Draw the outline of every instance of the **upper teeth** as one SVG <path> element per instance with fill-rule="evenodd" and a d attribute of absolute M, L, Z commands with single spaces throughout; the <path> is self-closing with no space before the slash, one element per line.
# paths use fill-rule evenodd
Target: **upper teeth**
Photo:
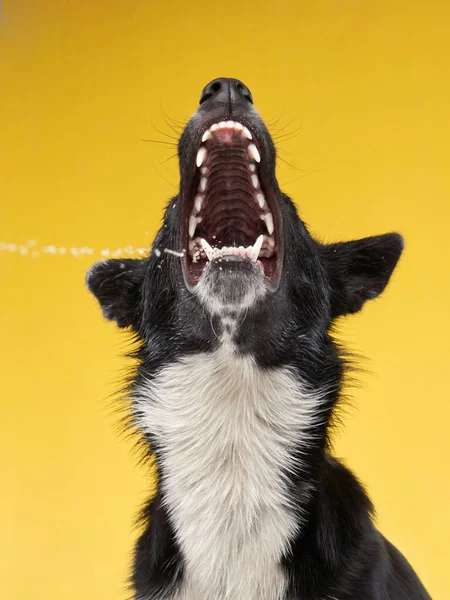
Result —
<path fill-rule="evenodd" d="M 208 140 L 212 137 L 212 133 L 220 129 L 233 129 L 236 131 L 241 133 L 242 137 L 247 139 L 252 140 L 252 135 L 249 129 L 241 124 L 241 123 L 230 120 L 226 121 L 222 121 L 211 125 L 209 129 L 205 131 L 202 137 L 202 143 Z"/>
<path fill-rule="evenodd" d="M 271 236 L 274 230 L 273 216 L 271 212 L 269 212 L 261 216 L 261 219 L 265 221 L 267 229 L 269 233 Z"/>
<path fill-rule="evenodd" d="M 198 214 L 201 211 L 203 199 L 202 195 L 197 195 L 194 202 L 195 209 Z"/>
<path fill-rule="evenodd" d="M 207 151 L 205 147 L 203 146 L 201 146 L 197 154 L 196 161 L 197 167 L 201 167 L 207 155 Z"/>
<path fill-rule="evenodd" d="M 202 142 L 204 142 L 211 138 L 212 136 L 210 130 L 206 130 L 202 137 Z"/>
<path fill-rule="evenodd" d="M 197 226 L 202 220 L 202 218 L 191 215 L 189 219 L 189 223 L 188 228 L 189 237 L 192 238 L 195 232 L 195 230 Z"/>
<path fill-rule="evenodd" d="M 259 163 L 261 159 L 260 160 L 260 155 L 258 150 L 255 144 L 249 144 L 248 149 L 249 156 L 257 162 Z"/>
<path fill-rule="evenodd" d="M 259 192 L 257 195 L 258 204 L 262 210 L 267 204 L 265 200 L 265 197 L 263 193 Z"/>
<path fill-rule="evenodd" d="M 191 214 L 188 221 L 189 249 L 192 257 L 199 261 L 203 251 L 209 260 L 229 254 L 236 254 L 245 256 L 256 262 L 259 255 L 270 256 L 275 246 L 275 242 L 272 237 L 274 230 L 274 223 L 273 216 L 270 211 L 260 184 L 256 164 L 261 162 L 260 154 L 249 129 L 239 122 L 228 120 L 212 124 L 202 135 L 202 144 L 198 150 L 196 157 L 196 164 L 201 173 L 197 193 L 195 197 Z M 264 211 L 259 216 L 265 223 L 269 237 L 260 234 L 253 246 L 243 247 L 230 247 L 214 248 L 204 239 L 197 238 L 193 239 L 198 226 L 204 215 L 207 221 L 209 216 L 200 214 L 209 203 L 207 188 L 209 177 L 214 181 L 214 165 L 210 165 L 211 159 L 209 155 L 214 156 L 215 148 L 208 144 L 202 145 L 214 137 L 215 131 L 232 130 L 239 133 L 243 139 L 250 141 L 246 145 L 250 184 L 254 191 L 253 197 L 258 210 Z"/>

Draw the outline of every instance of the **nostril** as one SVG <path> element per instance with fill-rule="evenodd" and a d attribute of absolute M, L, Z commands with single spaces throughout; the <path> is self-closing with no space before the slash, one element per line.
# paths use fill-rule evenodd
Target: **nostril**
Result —
<path fill-rule="evenodd" d="M 211 97 L 212 95 L 212 93 L 208 93 L 206 90 L 202 95 L 200 99 L 199 104 L 201 104 Z"/>
<path fill-rule="evenodd" d="M 241 95 L 245 98 L 251 103 L 253 103 L 253 101 L 252 96 L 250 91 L 242 82 L 238 81 L 236 85 L 236 88 Z"/>
<path fill-rule="evenodd" d="M 204 89 L 201 96 L 200 100 L 200 104 L 211 98 L 217 94 L 221 91 L 223 86 L 223 82 L 219 79 L 217 79 L 208 84 Z"/>
<path fill-rule="evenodd" d="M 216 78 L 216 79 L 207 84 L 203 90 L 200 99 L 200 104 L 201 104 L 210 99 L 223 103 L 230 103 L 241 102 L 242 104 L 243 99 L 253 104 L 253 99 L 250 90 L 240 81 L 236 79 L 226 78 Z"/>

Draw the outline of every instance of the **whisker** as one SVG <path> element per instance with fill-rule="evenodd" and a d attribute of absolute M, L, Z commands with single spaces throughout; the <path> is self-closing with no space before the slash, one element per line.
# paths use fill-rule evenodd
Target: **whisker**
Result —
<path fill-rule="evenodd" d="M 291 184 L 296 182 L 301 179 L 307 176 L 322 172 L 321 171 L 320 169 L 311 170 L 313 169 L 304 169 L 303 173 L 292 179 L 287 181 L 280 182 L 280 187 L 285 187 Z"/>
<path fill-rule="evenodd" d="M 278 154 L 277 158 L 286 164 L 290 167 L 300 172 L 304 172 L 305 170 L 298 167 L 297 167 L 288 161 Z"/>
<path fill-rule="evenodd" d="M 165 123 L 177 136 L 179 138 L 184 128 L 184 124 L 174 121 L 161 109 L 163 113 L 163 118 Z"/>
<path fill-rule="evenodd" d="M 296 117 L 294 117 L 283 126 L 279 128 L 275 128 L 275 130 L 281 132 L 285 130 L 289 127 L 296 121 Z"/>
<path fill-rule="evenodd" d="M 160 130 L 155 124 L 153 120 L 152 121 L 152 125 L 157 132 L 164 136 L 174 140 L 177 142 L 178 142 L 178 137 L 173 136 L 167 133 Z"/>
<path fill-rule="evenodd" d="M 270 130 L 275 128 L 275 127 L 280 121 L 283 117 L 282 114 L 281 116 L 272 121 L 267 122 L 267 128 Z"/>
<path fill-rule="evenodd" d="M 164 164 L 173 159 L 179 156 L 178 155 L 177 153 L 176 153 L 172 155 L 160 163 L 163 164 Z"/>
<path fill-rule="evenodd" d="M 165 112 L 163 107 L 160 103 L 160 108 L 165 118 L 166 119 L 172 123 L 174 127 L 178 128 L 180 131 L 184 128 L 185 124 L 181 121 L 176 120 L 171 117 Z"/>
<path fill-rule="evenodd" d="M 141 139 L 138 141 L 145 142 L 159 144 L 166 145 L 172 147 L 176 147 L 176 145 L 174 142 L 170 142 L 159 140 L 145 139 Z"/>
<path fill-rule="evenodd" d="M 175 190 L 177 189 L 177 185 L 170 181 L 158 170 L 156 162 L 153 162 L 153 166 L 158 175 L 169 185 Z"/>
<path fill-rule="evenodd" d="M 295 129 L 289 132 L 278 134 L 276 134 L 272 135 L 273 139 L 277 141 L 286 141 L 289 139 L 291 139 L 297 135 L 303 128 L 303 124 L 301 125 Z"/>

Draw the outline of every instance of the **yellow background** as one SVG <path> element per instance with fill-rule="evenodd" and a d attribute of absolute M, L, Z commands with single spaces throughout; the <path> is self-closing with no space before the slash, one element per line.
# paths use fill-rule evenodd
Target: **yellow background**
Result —
<path fill-rule="evenodd" d="M 156 232 L 166 199 L 177 190 L 177 163 L 171 145 L 140 142 L 142 138 L 173 142 L 164 114 L 183 123 L 195 109 L 202 86 L 219 75 L 241 78 L 252 90 L 257 107 L 279 136 L 280 157 L 279 178 L 284 190 L 293 196 L 314 233 L 329 241 L 397 230 L 406 236 L 406 252 L 384 297 L 341 325 L 343 338 L 366 357 L 335 451 L 349 462 L 368 487 L 377 508 L 380 529 L 408 556 L 436 600 L 449 599 L 450 480 L 448 466 L 450 289 L 449 276 L 450 5 L 446 2 L 327 0 L 241 2 L 112 0 L 9 1 L 3 4 L 0 25 L 0 186 L 1 202 L 0 241 L 21 244 L 36 239 L 35 253 L 45 245 L 94 248 L 93 256 L 60 255 L 0 252 L 1 409 L 0 428 L 0 598 L 15 600 L 123 600 L 133 540 L 132 519 L 150 484 L 131 451 L 132 443 L 117 434 L 118 417 L 110 403 L 124 367 L 125 336 L 103 321 L 97 304 L 84 288 L 84 273 L 104 248 L 148 246 Z"/>

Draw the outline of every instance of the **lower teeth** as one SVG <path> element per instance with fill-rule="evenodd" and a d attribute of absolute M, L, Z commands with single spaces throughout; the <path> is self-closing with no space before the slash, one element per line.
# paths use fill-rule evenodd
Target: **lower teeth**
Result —
<path fill-rule="evenodd" d="M 209 261 L 222 257 L 232 255 L 250 258 L 253 262 L 257 261 L 264 240 L 264 236 L 260 235 L 253 246 L 243 247 L 244 246 L 236 247 L 231 247 L 213 248 L 205 239 L 201 238 L 200 241 L 203 249 Z"/>

